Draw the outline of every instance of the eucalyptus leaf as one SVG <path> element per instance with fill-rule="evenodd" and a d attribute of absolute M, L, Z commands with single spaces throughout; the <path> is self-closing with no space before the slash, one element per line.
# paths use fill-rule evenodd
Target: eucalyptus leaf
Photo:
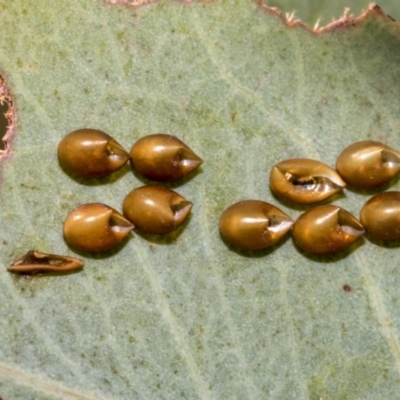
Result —
<path fill-rule="evenodd" d="M 372 243 L 365 238 L 346 252 L 331 257 L 312 257 L 296 249 L 290 236 L 267 251 L 247 253 L 225 246 L 218 232 L 218 218 L 228 206 L 243 199 L 259 199 L 275 204 L 295 220 L 307 207 L 289 207 L 273 196 L 267 183 L 271 166 L 284 159 L 304 157 L 316 159 L 334 167 L 337 155 L 349 144 L 362 140 L 379 140 L 399 150 L 400 26 L 375 7 L 356 23 L 316 34 L 298 25 L 287 27 L 278 16 L 253 0 L 220 0 L 187 4 L 164 0 L 140 7 L 113 5 L 97 0 L 44 1 L 0 1 L 0 69 L 14 102 L 16 117 L 15 133 L 1 161 L 0 214 L 0 398 L 5 399 L 398 399 L 400 365 L 399 244 Z M 72 177 L 62 170 L 57 159 L 57 144 L 67 133 L 80 128 L 102 129 L 127 149 L 143 135 L 161 132 L 177 136 L 205 161 L 198 172 L 181 182 L 169 186 L 195 204 L 188 222 L 175 232 L 164 237 L 133 234 L 123 246 L 104 255 L 76 254 L 62 239 L 62 223 L 69 212 L 80 203 L 102 202 L 120 211 L 125 194 L 146 182 L 127 165 L 111 177 L 89 181 Z M 77 274 L 26 276 L 9 273 L 5 268 L 32 248 L 46 253 L 76 256 L 85 261 L 85 268 Z M 347 189 L 332 202 L 357 215 L 371 194 Z M 398 179 L 389 188 L 400 190 Z"/>

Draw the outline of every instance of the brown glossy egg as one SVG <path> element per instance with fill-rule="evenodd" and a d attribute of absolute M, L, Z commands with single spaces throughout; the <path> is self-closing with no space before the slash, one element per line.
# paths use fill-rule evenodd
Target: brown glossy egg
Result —
<path fill-rule="evenodd" d="M 79 176 L 90 178 L 97 178 L 107 176 L 118 170 L 126 164 L 130 157 L 120 144 L 107 134 L 99 130 L 91 129 L 81 129 L 70 133 L 61 140 L 58 147 L 58 158 L 61 165 L 67 170 Z"/>
<path fill-rule="evenodd" d="M 146 178 L 150 180 L 166 182 L 178 180 L 188 175 L 202 164 L 203 160 L 196 155 L 193 151 L 180 140 L 173 136 L 165 134 L 153 134 L 139 139 L 132 147 L 130 152 L 132 167 Z"/>
<path fill-rule="evenodd" d="M 8 271 L 18 273 L 27 273 L 31 274 L 35 273 L 56 272 L 68 272 L 83 268 L 84 264 L 81 260 L 73 257 L 53 254 L 49 254 L 31 250 L 15 261 L 7 269 Z"/>
<path fill-rule="evenodd" d="M 343 189 L 346 185 L 337 172 L 327 165 L 315 160 L 302 159 L 292 159 L 280 162 L 273 167 L 270 174 L 270 186 L 272 191 L 281 198 L 289 202 L 297 204 L 312 204 L 326 199 Z"/>
<path fill-rule="evenodd" d="M 266 202 L 257 200 L 248 200 L 236 203 L 227 208 L 220 217 L 219 226 L 220 234 L 226 241 L 243 250 L 257 250 L 264 249 L 273 245 L 279 241 L 290 229 L 293 223 L 290 217 L 276 207 Z"/>
<path fill-rule="evenodd" d="M 361 223 L 351 214 L 338 206 L 330 205 L 324 205 L 313 208 L 302 214 L 293 225 L 292 236 L 296 245 L 306 251 L 313 254 L 331 254 L 339 252 L 347 248 L 359 238 L 364 233 L 364 229 Z"/>
<path fill-rule="evenodd" d="M 73 247 L 79 250 L 87 252 L 100 252 L 109 250 L 120 244 L 134 227 L 125 217 L 109 206 L 99 203 L 88 203 L 77 207 L 68 215 L 64 223 L 64 237 L 66 242 Z"/>
<path fill-rule="evenodd" d="M 189 214 L 193 204 L 174 191 L 168 188 L 148 185 L 137 188 L 131 191 L 125 198 L 123 204 L 123 213 L 135 226 L 135 228 L 144 233 L 155 234 L 163 234 L 168 233 L 178 228 L 184 221 Z"/>
<path fill-rule="evenodd" d="M 377 194 L 374 196 L 365 203 L 360 213 L 360 220 L 368 234 L 374 238 L 384 240 L 391 240 L 400 239 L 400 192 L 394 191 Z"/>
<path fill-rule="evenodd" d="M 362 141 L 353 144 L 342 151 L 337 160 L 336 169 L 343 179 L 350 185 L 356 188 L 363 189 L 371 189 L 379 187 L 388 183 L 395 177 L 400 170 L 400 153 L 388 146 L 382 143 L 373 141 Z"/>

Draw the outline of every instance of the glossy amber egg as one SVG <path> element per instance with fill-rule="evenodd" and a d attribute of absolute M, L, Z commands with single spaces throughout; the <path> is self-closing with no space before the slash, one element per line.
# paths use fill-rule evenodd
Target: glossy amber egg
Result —
<path fill-rule="evenodd" d="M 272 191 L 281 198 L 289 202 L 297 204 L 310 204 L 322 201 L 328 198 L 342 189 L 346 185 L 337 172 L 325 164 L 315 160 L 302 159 L 292 159 L 280 162 L 273 167 L 270 174 L 270 186 Z"/>
<path fill-rule="evenodd" d="M 9 272 L 23 273 L 27 273 L 31 274 L 35 273 L 56 272 L 68 272 L 83 268 L 84 264 L 81 260 L 73 257 L 39 252 L 32 250 L 12 263 L 7 269 Z"/>
<path fill-rule="evenodd" d="M 144 233 L 155 234 L 164 234 L 172 231 L 178 228 L 184 221 L 189 214 L 193 204 L 177 193 L 168 188 L 148 185 L 137 188 L 131 191 L 125 198 L 123 204 L 123 212 L 127 219 L 134 224 L 136 229 Z"/>
<path fill-rule="evenodd" d="M 67 170 L 79 176 L 90 178 L 97 178 L 107 176 L 118 170 L 127 163 L 130 157 L 123 147 L 110 136 L 104 132 L 93 129 L 81 129 L 70 133 L 61 140 L 58 147 L 58 158 L 61 165 Z"/>
<path fill-rule="evenodd" d="M 302 214 L 293 225 L 292 235 L 293 239 L 297 246 L 310 253 L 315 254 L 331 254 L 339 252 L 347 248 L 359 238 L 364 233 L 364 229 L 361 223 L 351 214 L 345 210 L 337 206 L 331 205 L 324 205 L 313 208 Z"/>
<path fill-rule="evenodd" d="M 342 151 L 337 160 L 336 169 L 343 179 L 350 185 L 356 188 L 363 189 L 371 189 L 379 187 L 391 181 L 397 174 L 400 170 L 400 153 L 388 146 L 382 143 L 373 141 L 362 141 L 353 144 Z"/>
<path fill-rule="evenodd" d="M 64 223 L 64 237 L 66 242 L 73 247 L 79 250 L 87 252 L 100 252 L 109 250 L 120 244 L 134 227 L 125 217 L 109 206 L 99 203 L 88 203 L 77 207 L 68 215 Z"/>
<path fill-rule="evenodd" d="M 226 241 L 243 250 L 257 250 L 264 249 L 273 245 L 279 241 L 290 229 L 293 223 L 290 217 L 276 207 L 266 202 L 257 200 L 249 200 L 236 203 L 227 208 L 222 214 L 220 218 L 219 225 L 220 234 Z"/>
<path fill-rule="evenodd" d="M 372 237 L 383 240 L 391 240 L 400 239 L 400 192 L 394 191 L 377 194 L 374 196 L 365 203 L 360 213 L 360 220 L 368 234 Z"/>
<path fill-rule="evenodd" d="M 146 178 L 150 180 L 166 182 L 178 180 L 188 175 L 202 164 L 202 159 L 197 156 L 189 147 L 180 140 L 173 136 L 165 134 L 152 134 L 138 140 L 132 147 L 130 152 L 132 167 Z"/>

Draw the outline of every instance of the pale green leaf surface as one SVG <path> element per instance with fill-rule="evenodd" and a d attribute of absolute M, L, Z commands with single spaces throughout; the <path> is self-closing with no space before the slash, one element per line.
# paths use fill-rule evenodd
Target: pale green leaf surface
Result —
<path fill-rule="evenodd" d="M 186 5 L 164 1 L 136 9 L 105 5 L 102 1 L 28 2 L 0 2 L 0 64 L 17 108 L 17 131 L 11 153 L 3 163 L 0 196 L 0 397 L 5 399 L 398 399 L 400 366 L 399 247 L 372 244 L 367 239 L 342 255 L 328 258 L 308 257 L 296 250 L 290 238 L 268 251 L 251 255 L 229 250 L 218 236 L 218 219 L 224 208 L 240 199 L 255 198 L 273 202 L 295 218 L 303 211 L 287 207 L 272 196 L 267 184 L 271 166 L 286 157 L 312 157 L 334 166 L 337 154 L 348 144 L 363 139 L 377 139 L 399 149 L 400 34 L 398 26 L 382 15 L 372 13 L 356 26 L 315 36 L 301 27 L 288 27 L 253 1 L 230 0 Z M 161 131 L 177 135 L 205 160 L 199 173 L 173 188 L 195 203 L 190 220 L 181 230 L 165 239 L 135 235 L 117 252 L 103 256 L 81 255 L 87 264 L 82 273 L 28 278 L 7 273 L 6 266 L 31 248 L 59 254 L 74 254 L 62 240 L 62 220 L 79 203 L 98 201 L 120 209 L 125 194 L 143 183 L 128 166 L 111 178 L 89 184 L 69 178 L 59 167 L 56 155 L 57 144 L 66 133 L 84 126 L 106 130 L 128 149 L 138 137 Z M 334 201 L 357 215 L 368 195 L 348 190 Z M 390 188 L 400 189 L 398 180 Z"/>

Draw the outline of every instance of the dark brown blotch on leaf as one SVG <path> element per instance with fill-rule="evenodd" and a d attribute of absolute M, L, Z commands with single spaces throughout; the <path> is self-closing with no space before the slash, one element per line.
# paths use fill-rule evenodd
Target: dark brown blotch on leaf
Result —
<path fill-rule="evenodd" d="M 349 292 L 353 291 L 352 290 L 351 286 L 350 286 L 346 284 L 344 286 L 343 284 L 343 289 L 344 291 L 349 293 Z"/>

